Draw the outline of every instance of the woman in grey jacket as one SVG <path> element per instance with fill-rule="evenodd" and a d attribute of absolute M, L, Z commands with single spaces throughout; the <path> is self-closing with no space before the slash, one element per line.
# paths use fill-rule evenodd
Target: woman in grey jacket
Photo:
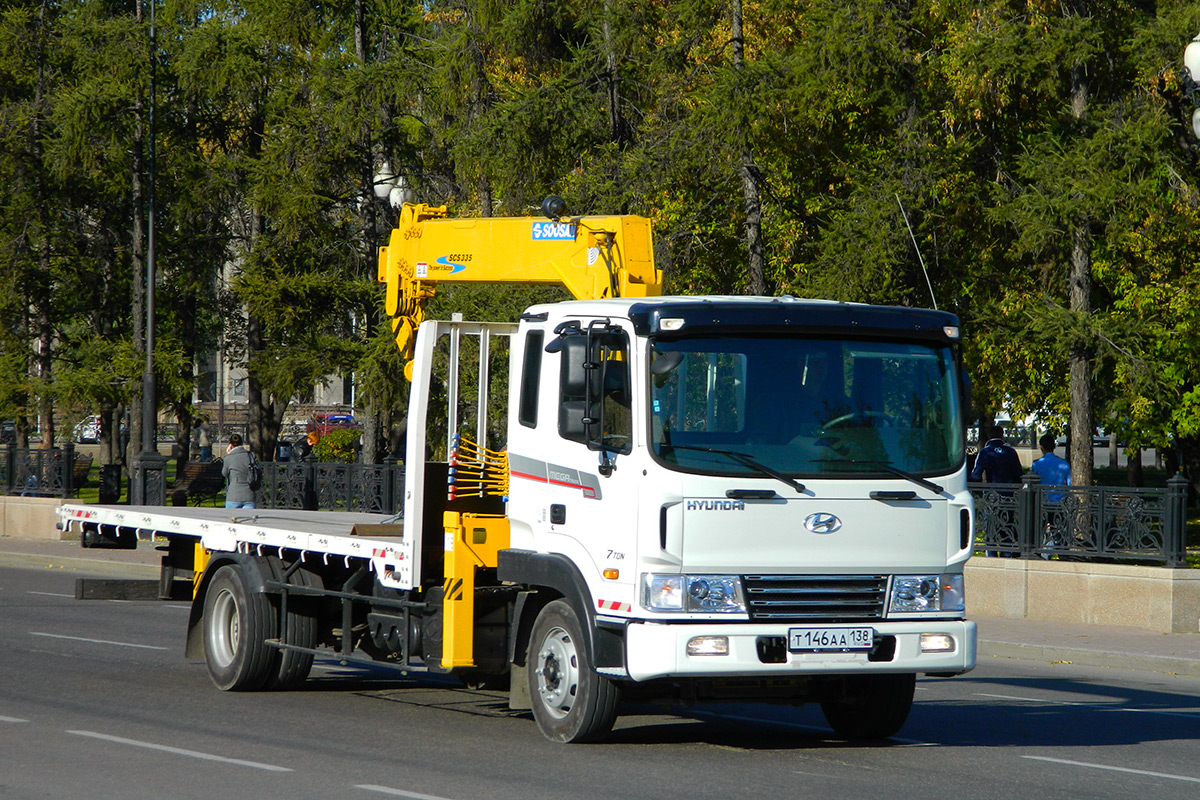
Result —
<path fill-rule="evenodd" d="M 255 492 L 250 486 L 249 479 L 251 456 L 248 446 L 243 445 L 242 437 L 235 433 L 230 436 L 228 450 L 223 460 L 222 473 L 227 480 L 225 508 L 255 508 Z"/>

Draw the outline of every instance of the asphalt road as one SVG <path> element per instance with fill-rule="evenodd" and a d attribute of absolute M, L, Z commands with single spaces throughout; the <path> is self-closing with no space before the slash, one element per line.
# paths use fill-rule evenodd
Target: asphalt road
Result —
<path fill-rule="evenodd" d="M 1200 680 L 1149 673 L 992 658 L 960 678 L 921 680 L 910 723 L 890 742 L 856 746 L 832 738 L 817 708 L 723 706 L 674 711 L 628 707 L 610 744 L 562 747 L 543 740 L 528 716 L 508 712 L 501 694 L 463 690 L 453 683 L 321 662 L 302 692 L 226 694 L 212 688 L 203 664 L 182 658 L 185 603 L 74 601 L 74 574 L 0 567 L 0 796 L 3 800 L 181 798 L 401 798 L 463 800 L 774 797 L 869 798 L 1126 798 L 1143 794 L 1159 798 L 1195 798 L 1200 788 Z"/>

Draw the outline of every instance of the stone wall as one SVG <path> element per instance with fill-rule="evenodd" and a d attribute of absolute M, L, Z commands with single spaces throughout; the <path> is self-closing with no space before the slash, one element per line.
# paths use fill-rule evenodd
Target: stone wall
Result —
<path fill-rule="evenodd" d="M 47 539 L 56 540 L 75 538 L 58 530 L 56 526 L 59 520 L 57 512 L 63 501 L 58 498 L 47 498 L 8 496 L 0 495 L 0 536 L 30 539 Z"/>

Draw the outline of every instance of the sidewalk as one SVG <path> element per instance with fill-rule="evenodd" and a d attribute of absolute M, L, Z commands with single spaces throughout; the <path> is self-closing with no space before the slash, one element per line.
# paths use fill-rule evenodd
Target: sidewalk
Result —
<path fill-rule="evenodd" d="M 978 625 L 978 663 L 995 657 L 1148 671 L 1200 678 L 1200 634 L 1160 634 L 1133 627 L 1093 626 L 1029 620 L 970 616 Z M 137 550 L 83 549 L 78 542 L 0 537 L 0 566 L 36 569 L 52 569 L 99 576 L 156 579 L 161 556 L 150 541 L 141 541 Z"/>
<path fill-rule="evenodd" d="M 1134 627 L 1071 624 L 1036 620 L 989 617 L 971 617 L 978 625 L 978 663 L 990 658 L 1008 658 L 1158 672 L 1200 678 L 1200 634 L 1157 633 Z"/>

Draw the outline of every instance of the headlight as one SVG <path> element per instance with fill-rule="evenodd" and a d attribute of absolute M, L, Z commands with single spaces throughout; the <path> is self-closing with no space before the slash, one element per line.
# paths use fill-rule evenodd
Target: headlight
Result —
<path fill-rule="evenodd" d="M 894 613 L 910 613 L 948 611 L 961 611 L 965 610 L 963 579 L 962 574 L 944 574 L 940 575 L 896 576 L 893 582 L 889 612 Z"/>
<path fill-rule="evenodd" d="M 739 576 L 715 575 L 670 575 L 644 574 L 643 579 L 643 590 L 642 605 L 650 611 L 682 611 L 704 613 L 745 613 L 746 609 Z"/>
<path fill-rule="evenodd" d="M 642 605 L 649 610 L 658 611 L 678 611 L 683 609 L 683 576 L 645 574 Z"/>

